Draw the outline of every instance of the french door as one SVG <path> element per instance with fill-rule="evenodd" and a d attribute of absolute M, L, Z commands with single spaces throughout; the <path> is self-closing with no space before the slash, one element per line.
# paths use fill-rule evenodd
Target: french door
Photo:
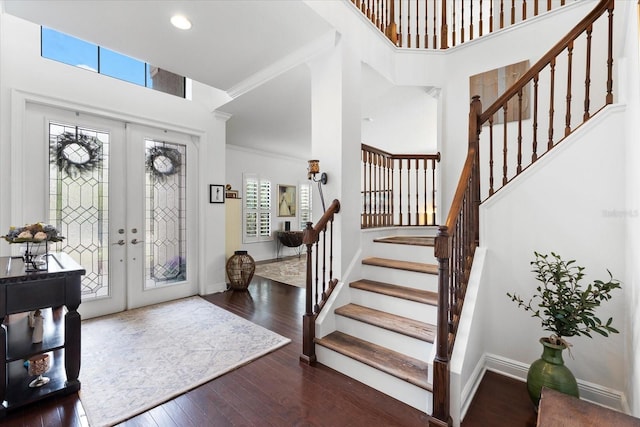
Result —
<path fill-rule="evenodd" d="M 20 186 L 44 197 L 23 199 L 22 214 L 41 212 L 42 218 L 57 227 L 66 239 L 51 249 L 67 252 L 87 270 L 82 283 L 82 303 L 79 310 L 84 319 L 196 294 L 196 243 L 192 229 L 196 224 L 195 196 L 192 192 L 197 175 L 195 170 L 196 146 L 191 136 L 82 113 L 73 112 L 27 103 L 25 137 L 22 157 L 38 163 L 43 168 L 23 169 Z"/>

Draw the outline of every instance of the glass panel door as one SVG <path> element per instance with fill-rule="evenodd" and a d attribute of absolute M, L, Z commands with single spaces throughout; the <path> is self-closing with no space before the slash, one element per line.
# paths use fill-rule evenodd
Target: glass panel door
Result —
<path fill-rule="evenodd" d="M 197 159 L 196 148 L 191 136 L 140 126 L 127 125 L 119 121 L 27 103 L 24 144 L 18 150 L 28 167 L 15 170 L 16 185 L 25 195 L 15 211 L 17 223 L 44 221 L 56 226 L 66 240 L 52 246 L 51 251 L 63 251 L 69 254 L 87 270 L 82 282 L 82 303 L 79 310 L 83 319 L 197 294 L 196 240 L 194 231 L 197 220 L 197 205 L 193 190 L 197 179 L 196 170 L 189 162 Z"/>

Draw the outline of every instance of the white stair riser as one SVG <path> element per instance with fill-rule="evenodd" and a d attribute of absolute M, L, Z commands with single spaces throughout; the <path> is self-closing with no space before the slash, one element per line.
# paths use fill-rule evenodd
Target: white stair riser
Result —
<path fill-rule="evenodd" d="M 432 393 L 428 391 L 371 367 L 320 345 L 316 345 L 316 355 L 319 362 L 375 389 L 415 408 L 428 414 L 432 414 Z"/>
<path fill-rule="evenodd" d="M 413 288 L 437 292 L 438 276 L 436 275 L 383 267 L 362 264 L 362 275 L 364 279 Z"/>
<path fill-rule="evenodd" d="M 367 253 L 367 257 L 375 257 L 386 258 L 405 261 L 424 263 L 437 264 L 437 259 L 434 254 L 434 247 L 407 245 L 374 242 Z"/>
<path fill-rule="evenodd" d="M 370 308 L 401 316 L 406 317 L 426 323 L 436 324 L 437 320 L 437 306 L 407 300 L 373 292 L 371 292 L 355 288 L 351 288 L 351 302 L 360 305 Z"/>
<path fill-rule="evenodd" d="M 343 316 L 336 315 L 336 326 L 338 331 L 351 335 L 394 351 L 400 352 L 410 357 L 426 362 L 428 362 L 433 344 L 411 337 Z"/>

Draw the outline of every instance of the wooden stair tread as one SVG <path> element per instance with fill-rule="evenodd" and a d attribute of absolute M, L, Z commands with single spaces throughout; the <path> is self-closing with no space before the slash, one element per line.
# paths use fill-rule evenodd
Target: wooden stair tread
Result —
<path fill-rule="evenodd" d="M 364 279 L 363 279 L 350 283 L 350 287 L 376 293 L 399 298 L 416 302 L 432 305 L 437 305 L 437 293 L 435 292 L 385 283 Z"/>
<path fill-rule="evenodd" d="M 362 264 L 383 267 L 416 272 L 435 275 L 438 275 L 438 266 L 434 264 L 422 263 L 374 257 L 369 257 L 362 260 Z"/>
<path fill-rule="evenodd" d="M 315 342 L 320 345 L 349 357 L 374 368 L 424 389 L 432 392 L 431 386 L 428 382 L 428 365 L 427 363 L 366 341 L 338 331 L 336 331 L 322 338 L 316 338 Z"/>
<path fill-rule="evenodd" d="M 433 343 L 436 335 L 436 326 L 431 324 L 373 309 L 359 305 L 350 303 L 336 309 L 335 314 L 350 318 L 359 321 L 407 336 L 423 341 Z"/>
<path fill-rule="evenodd" d="M 419 246 L 429 246 L 433 247 L 435 244 L 435 237 L 431 236 L 392 236 L 388 237 L 380 238 L 372 240 L 375 242 L 386 243 L 399 244 Z"/>

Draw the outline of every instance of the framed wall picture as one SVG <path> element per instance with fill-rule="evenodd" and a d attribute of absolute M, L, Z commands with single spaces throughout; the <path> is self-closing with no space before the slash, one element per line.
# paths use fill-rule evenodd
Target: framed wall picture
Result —
<path fill-rule="evenodd" d="M 297 200 L 296 193 L 296 185 L 286 185 L 278 184 L 278 193 L 277 216 L 280 217 L 296 217 L 296 204 Z"/>
<path fill-rule="evenodd" d="M 209 191 L 210 203 L 224 203 L 225 197 L 225 189 L 224 185 L 209 185 Z"/>

